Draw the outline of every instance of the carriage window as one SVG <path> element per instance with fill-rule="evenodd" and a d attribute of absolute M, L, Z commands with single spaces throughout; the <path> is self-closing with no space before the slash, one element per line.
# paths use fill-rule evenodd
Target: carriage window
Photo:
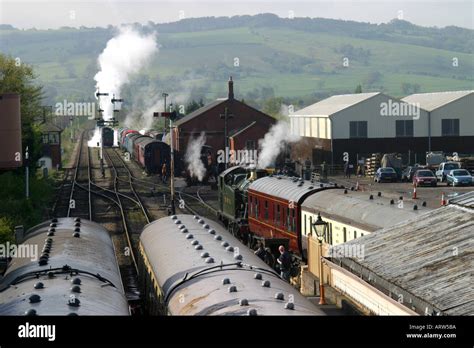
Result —
<path fill-rule="evenodd" d="M 288 231 L 290 228 L 290 208 L 287 208 L 286 213 L 286 224 Z"/>
<path fill-rule="evenodd" d="M 358 232 L 354 231 L 354 239 L 358 238 L 357 237 L 357 233 Z"/>
<path fill-rule="evenodd" d="M 281 221 L 280 206 L 278 203 L 276 206 L 276 221 L 277 225 L 280 225 Z"/>
<path fill-rule="evenodd" d="M 255 217 L 258 218 L 259 214 L 259 201 L 256 197 L 255 202 Z"/>
<path fill-rule="evenodd" d="M 291 228 L 290 230 L 292 231 L 296 231 L 295 220 L 295 209 L 290 210 L 292 211 Z"/>
<path fill-rule="evenodd" d="M 310 216 L 309 219 L 309 225 L 310 233 L 314 232 L 312 230 L 313 227 L 312 224 L 312 216 Z"/>
<path fill-rule="evenodd" d="M 307 229 L 307 219 L 308 219 L 306 214 L 304 214 L 304 232 L 306 236 L 308 234 Z"/>
<path fill-rule="evenodd" d="M 252 216 L 253 214 L 253 199 L 251 195 L 249 198 L 249 210 L 250 208 L 249 215 Z"/>
<path fill-rule="evenodd" d="M 343 238 L 344 244 L 347 240 L 347 234 L 346 227 L 343 227 Z"/>
<path fill-rule="evenodd" d="M 266 199 L 264 202 L 264 219 L 267 220 L 268 220 L 268 202 Z"/>

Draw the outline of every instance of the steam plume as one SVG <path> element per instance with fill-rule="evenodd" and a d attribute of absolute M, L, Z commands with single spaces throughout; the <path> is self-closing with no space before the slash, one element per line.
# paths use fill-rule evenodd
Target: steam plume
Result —
<path fill-rule="evenodd" d="M 279 154 L 285 147 L 289 143 L 298 141 L 300 137 L 296 135 L 289 132 L 290 127 L 287 121 L 280 121 L 271 127 L 269 131 L 265 134 L 264 138 L 259 140 L 259 146 L 260 150 L 258 158 L 258 168 L 265 168 L 271 166 L 274 162 Z"/>
<path fill-rule="evenodd" d="M 206 141 L 206 137 L 204 132 L 201 132 L 200 137 L 190 140 L 186 151 L 185 158 L 185 162 L 190 173 L 191 177 L 197 177 L 198 181 L 202 181 L 205 175 L 206 171 L 205 167 L 201 160 L 201 150 Z"/>

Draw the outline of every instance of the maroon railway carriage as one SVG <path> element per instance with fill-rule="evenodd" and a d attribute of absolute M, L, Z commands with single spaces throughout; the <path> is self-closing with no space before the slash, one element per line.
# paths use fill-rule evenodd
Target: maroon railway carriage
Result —
<path fill-rule="evenodd" d="M 265 245 L 273 240 L 275 244 L 287 244 L 292 252 L 306 259 L 306 247 L 303 243 L 301 235 L 300 223 L 301 219 L 301 205 L 306 198 L 316 192 L 331 188 L 335 188 L 334 184 L 326 184 L 318 182 L 304 181 L 302 179 L 283 176 L 268 176 L 254 181 L 248 188 L 248 214 L 249 228 L 253 237 L 259 239 L 265 239 Z"/>
<path fill-rule="evenodd" d="M 162 168 L 163 164 L 166 164 L 168 174 L 170 169 L 170 146 L 163 142 L 159 141 L 147 136 L 143 136 L 136 139 L 133 144 L 134 148 L 134 158 L 148 173 L 152 174 L 161 173 Z"/>

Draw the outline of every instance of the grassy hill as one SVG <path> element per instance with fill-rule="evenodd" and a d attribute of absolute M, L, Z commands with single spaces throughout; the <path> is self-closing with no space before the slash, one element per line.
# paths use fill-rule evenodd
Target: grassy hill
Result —
<path fill-rule="evenodd" d="M 176 93 L 184 91 L 192 98 L 203 97 L 208 100 L 225 94 L 225 82 L 231 74 L 235 81 L 236 96 L 258 104 L 271 97 L 279 97 L 305 104 L 331 94 L 351 92 L 361 83 L 363 91 L 383 91 L 394 96 L 402 96 L 417 91 L 423 92 L 474 88 L 474 36 L 472 30 L 450 27 L 441 29 L 420 27 L 404 21 L 394 21 L 381 25 L 322 19 L 284 19 L 271 15 L 227 17 L 225 18 L 189 19 L 174 23 L 143 26 L 135 25 L 142 31 L 157 31 L 160 51 L 147 70 L 142 72 L 123 92 L 125 99 L 139 86 L 147 86 Z M 56 30 L 18 30 L 5 25 L 0 32 L 0 50 L 35 66 L 41 83 L 45 84 L 48 102 L 55 102 L 64 98 L 81 100 L 90 99 L 94 84 L 93 77 L 97 71 L 96 60 L 106 43 L 114 34 L 114 28 L 63 28 Z M 453 66 L 453 59 L 457 59 L 459 66 Z M 342 66 L 346 57 L 350 65 Z"/>

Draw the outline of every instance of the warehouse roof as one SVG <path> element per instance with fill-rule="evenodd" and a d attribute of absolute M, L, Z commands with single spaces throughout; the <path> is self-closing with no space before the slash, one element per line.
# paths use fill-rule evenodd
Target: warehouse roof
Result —
<path fill-rule="evenodd" d="M 469 208 L 474 208 L 474 191 L 471 191 L 457 196 L 451 199 L 449 199 L 449 204 L 453 204 Z"/>
<path fill-rule="evenodd" d="M 433 210 L 416 218 L 396 226 L 373 233 L 347 243 L 345 245 L 358 244 L 364 245 L 364 258 L 340 258 L 341 262 L 346 265 L 357 264 L 392 285 L 384 286 L 389 293 L 394 293 L 393 287 L 397 287 L 411 294 L 414 299 L 420 299 L 431 306 L 434 312 L 447 315 L 474 315 L 474 291 L 471 280 L 473 251 L 472 242 L 472 236 L 474 232 L 474 210 L 463 205 L 450 204 L 450 205 Z"/>
<path fill-rule="evenodd" d="M 335 95 L 316 103 L 306 107 L 293 113 L 289 116 L 313 116 L 328 117 L 334 114 L 352 106 L 361 102 L 369 99 L 381 93 L 379 92 L 375 92 L 371 93 L 359 93 L 355 94 Z"/>
<path fill-rule="evenodd" d="M 343 190 L 327 190 L 318 193 L 307 198 L 302 205 L 303 210 L 315 213 L 320 212 L 323 217 L 337 220 L 358 228 L 363 228 L 369 231 L 375 231 L 386 227 L 390 227 L 402 222 L 406 221 L 426 212 L 429 208 L 417 206 L 418 210 L 414 210 L 414 203 L 404 202 L 402 207 L 396 200 L 391 203 L 391 199 L 386 197 L 378 197 L 376 193 L 372 193 L 373 199 L 368 198 L 371 194 L 369 192 L 353 191 L 347 191 L 346 195 Z"/>
<path fill-rule="evenodd" d="M 425 93 L 413 94 L 406 97 L 401 100 L 410 103 L 419 103 L 421 108 L 427 111 L 432 111 L 448 104 L 454 101 L 464 97 L 470 94 L 474 93 L 474 90 L 467 90 L 463 91 L 452 91 L 429 93 Z"/>

